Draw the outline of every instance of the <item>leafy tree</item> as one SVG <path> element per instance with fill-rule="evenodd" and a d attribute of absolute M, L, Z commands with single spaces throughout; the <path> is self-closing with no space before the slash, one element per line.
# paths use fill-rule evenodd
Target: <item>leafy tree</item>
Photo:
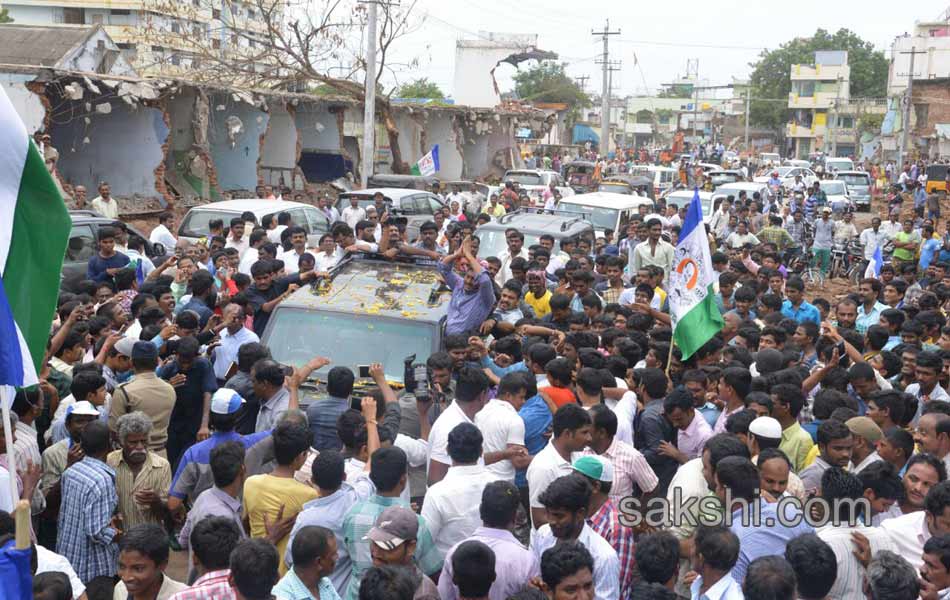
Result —
<path fill-rule="evenodd" d="M 441 99 L 446 95 L 441 91 L 436 83 L 432 82 L 427 78 L 420 78 L 403 85 L 397 90 L 396 97 L 406 98 Z"/>
<path fill-rule="evenodd" d="M 8 9 L 0 8 L 0 23 L 11 23 L 15 20 L 8 15 Z"/>
<path fill-rule="evenodd" d="M 516 73 L 513 78 L 515 82 L 515 92 L 519 98 L 532 101 L 554 103 L 565 103 L 573 109 L 590 105 L 590 99 L 571 77 L 565 73 L 565 65 L 552 62 L 541 62 L 537 66 Z"/>
<path fill-rule="evenodd" d="M 850 93 L 852 97 L 884 97 L 886 93 L 888 63 L 883 52 L 874 50 L 873 44 L 862 39 L 852 31 L 843 28 L 832 34 L 820 28 L 811 38 L 795 38 L 774 50 L 766 50 L 761 53 L 758 61 L 750 64 L 753 70 L 750 79 L 753 100 L 750 107 L 751 123 L 781 131 L 788 120 L 787 98 L 791 88 L 790 72 L 792 64 L 813 64 L 814 52 L 822 50 L 843 50 L 848 52 L 848 62 L 850 69 Z"/>

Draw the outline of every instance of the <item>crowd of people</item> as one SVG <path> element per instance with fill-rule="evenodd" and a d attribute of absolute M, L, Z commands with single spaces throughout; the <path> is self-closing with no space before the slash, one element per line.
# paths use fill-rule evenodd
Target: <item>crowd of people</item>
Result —
<path fill-rule="evenodd" d="M 477 223 L 497 217 L 483 212 L 473 222 L 450 210 L 423 224 L 416 240 L 380 196 L 369 210 L 355 204 L 339 213 L 319 203 L 334 223 L 315 249 L 308 246 L 307 231 L 283 213 L 261 224 L 251 215 L 211 224 L 197 244 L 175 238 L 175 215 L 163 215 L 151 236 L 175 252 L 159 265 L 149 263 L 120 221 L 102 229 L 85 279 L 60 297 L 39 387 L 19 390 L 13 403 L 15 456 L 0 455 L 0 509 L 9 513 L 20 499 L 31 506 L 35 597 L 54 600 L 330 599 L 647 599 L 688 598 L 933 600 L 950 596 L 950 333 L 944 309 L 950 299 L 950 246 L 921 215 L 897 225 L 895 218 L 858 232 L 849 213 L 832 222 L 816 193 L 800 207 L 770 198 L 726 198 L 709 218 L 708 230 L 722 330 L 689 357 L 672 342 L 668 296 L 674 249 L 688 208 L 657 203 L 655 215 L 637 214 L 625 229 L 596 240 L 542 238 L 530 246 L 517 228 L 506 231 L 507 248 L 497 256 L 479 257 Z M 448 299 L 442 350 L 428 357 L 424 393 L 406 391 L 376 363 L 369 368 L 370 389 L 357 385 L 358 374 L 328 355 L 294 367 L 277 363 L 261 340 L 273 309 L 303 285 L 318 285 L 345 256 L 358 250 L 384 258 L 420 257 L 436 264 Z M 891 260 L 841 298 L 814 297 L 787 262 L 796 249 L 808 249 L 802 221 L 814 230 L 814 253 L 825 235 L 860 237 L 871 260 L 877 247 L 894 246 Z M 314 400 L 302 389 L 318 370 L 327 392 Z M 167 573 L 172 551 L 187 552 L 186 572 Z M 13 519 L 0 513 L 0 536 L 13 532 Z M 93 206 L 113 203 L 105 185 Z M 9 478 L 16 481 L 19 498 L 9 497 Z"/>

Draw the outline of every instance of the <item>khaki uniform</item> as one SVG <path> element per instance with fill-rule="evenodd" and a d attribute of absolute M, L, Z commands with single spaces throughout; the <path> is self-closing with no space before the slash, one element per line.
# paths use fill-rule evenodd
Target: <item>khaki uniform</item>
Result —
<path fill-rule="evenodd" d="M 107 464 L 115 469 L 119 511 L 122 515 L 123 523 L 127 528 L 144 523 L 163 523 L 152 512 L 135 500 L 134 494 L 139 491 L 149 489 L 161 495 L 167 494 L 171 484 L 171 470 L 169 462 L 154 452 L 148 452 L 145 462 L 141 467 L 137 475 L 133 474 L 132 468 L 123 458 L 122 449 L 110 453 L 107 458 Z"/>
<path fill-rule="evenodd" d="M 170 384 L 157 377 L 154 372 L 137 373 L 132 380 L 117 387 L 113 394 L 109 419 L 109 426 L 112 431 L 116 431 L 116 422 L 119 417 L 130 412 L 140 411 L 144 413 L 152 420 L 153 426 L 149 436 L 149 449 L 162 457 L 166 457 L 165 448 L 167 441 L 169 420 L 176 401 L 175 390 Z"/>

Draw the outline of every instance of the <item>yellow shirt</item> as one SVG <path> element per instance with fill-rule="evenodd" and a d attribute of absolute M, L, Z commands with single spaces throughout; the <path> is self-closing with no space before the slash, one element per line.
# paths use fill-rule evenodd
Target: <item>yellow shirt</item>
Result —
<path fill-rule="evenodd" d="M 807 456 L 814 445 L 810 435 L 797 422 L 783 430 L 779 447 L 786 455 L 792 463 L 793 469 L 796 473 L 801 471 L 806 465 Z"/>
<path fill-rule="evenodd" d="M 528 292 L 525 296 L 524 300 L 534 311 L 537 319 L 542 318 L 551 312 L 550 301 L 552 294 L 548 289 L 545 294 L 541 298 L 536 298 L 533 292 Z"/>
<path fill-rule="evenodd" d="M 807 467 L 811 465 L 815 460 L 819 454 L 819 449 L 816 443 L 809 451 L 807 457 L 806 455 L 804 466 Z"/>
<path fill-rule="evenodd" d="M 506 215 L 506 210 L 504 206 L 499 203 L 493 209 L 490 204 L 485 210 L 487 214 L 493 217 L 500 217 Z"/>
<path fill-rule="evenodd" d="M 260 538 L 267 537 L 263 519 L 266 514 L 269 523 L 274 523 L 282 505 L 284 509 L 282 518 L 294 517 L 301 511 L 304 504 L 319 497 L 316 490 L 291 478 L 277 477 L 269 474 L 251 476 L 245 482 L 243 494 L 245 514 L 250 522 L 251 537 Z M 289 536 L 285 536 L 277 545 L 278 556 L 284 557 Z M 280 565 L 280 575 L 286 573 L 286 567 L 282 559 Z"/>

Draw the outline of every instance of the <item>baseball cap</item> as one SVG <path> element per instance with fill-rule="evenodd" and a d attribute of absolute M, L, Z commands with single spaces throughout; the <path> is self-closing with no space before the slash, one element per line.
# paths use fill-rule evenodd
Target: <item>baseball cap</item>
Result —
<path fill-rule="evenodd" d="M 237 412 L 245 402 L 244 398 L 234 390 L 227 388 L 219 388 L 212 396 L 210 408 L 210 412 L 222 415 L 229 415 Z"/>
<path fill-rule="evenodd" d="M 758 437 L 773 439 L 781 439 L 782 435 L 782 426 L 776 419 L 766 416 L 761 416 L 753 420 L 749 426 L 748 431 Z"/>
<path fill-rule="evenodd" d="M 847 420 L 846 424 L 851 433 L 860 437 L 872 443 L 876 443 L 883 437 L 883 433 L 879 426 L 871 419 L 865 416 L 858 416 Z"/>
<path fill-rule="evenodd" d="M 133 338 L 129 337 L 124 337 L 115 343 L 114 348 L 118 353 L 129 358 L 132 358 L 133 349 L 137 341 Z"/>
<path fill-rule="evenodd" d="M 67 407 L 66 412 L 66 417 L 73 415 L 95 416 L 98 417 L 100 412 L 88 401 L 83 400 L 74 403 Z"/>
<path fill-rule="evenodd" d="M 574 470 L 597 481 L 606 482 L 612 482 L 614 478 L 613 467 L 611 463 L 599 456 L 586 455 L 581 457 L 574 461 L 572 466 Z"/>
<path fill-rule="evenodd" d="M 158 359 L 158 350 L 150 341 L 136 341 L 132 349 L 131 354 L 133 359 L 146 359 L 150 358 L 154 359 Z"/>
<path fill-rule="evenodd" d="M 370 529 L 364 539 L 372 540 L 379 547 L 386 550 L 392 550 L 407 541 L 416 539 L 418 531 L 418 519 L 415 513 L 408 508 L 393 506 L 383 511 L 377 519 L 374 527 Z"/>

